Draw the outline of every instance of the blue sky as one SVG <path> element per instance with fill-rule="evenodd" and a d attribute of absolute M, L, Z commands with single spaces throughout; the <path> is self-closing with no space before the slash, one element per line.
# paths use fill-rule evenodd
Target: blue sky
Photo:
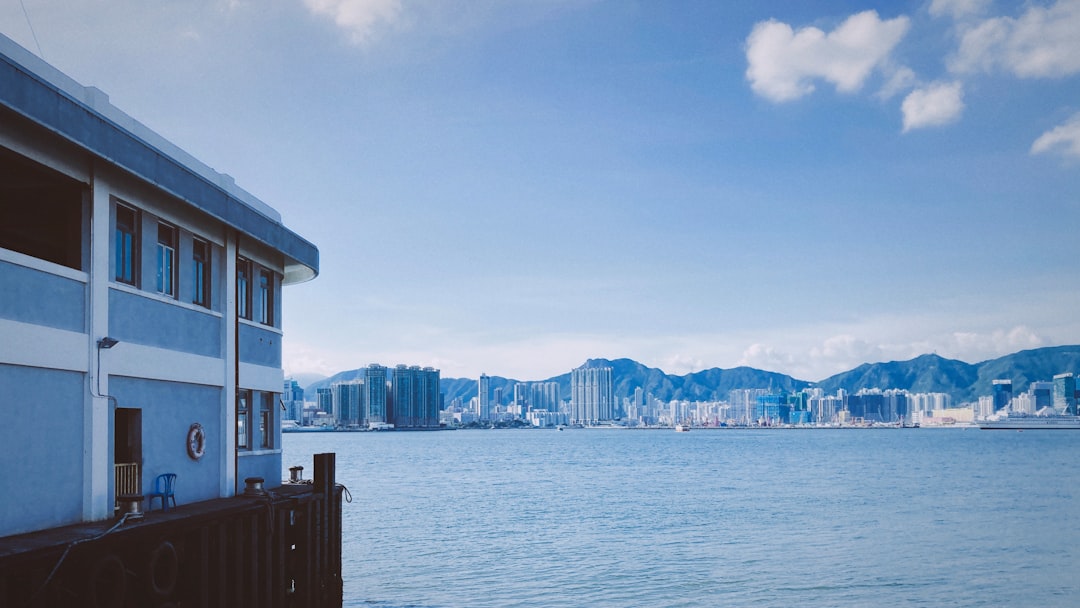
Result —
<path fill-rule="evenodd" d="M 1080 35 L 1080 1 L 748 2 L 297 0 L 210 0 L 183 2 L 21 0 L 0 5 L 0 30 L 77 80 L 105 91 L 113 103 L 279 210 L 287 225 L 321 248 L 321 277 L 285 290 L 285 371 L 328 374 L 372 363 L 432 365 L 446 377 L 503 376 L 536 380 L 565 372 L 591 357 L 629 357 L 672 373 L 749 365 L 815 381 L 868 361 L 900 360 L 931 352 L 973 363 L 1025 348 L 1080 342 Z"/>

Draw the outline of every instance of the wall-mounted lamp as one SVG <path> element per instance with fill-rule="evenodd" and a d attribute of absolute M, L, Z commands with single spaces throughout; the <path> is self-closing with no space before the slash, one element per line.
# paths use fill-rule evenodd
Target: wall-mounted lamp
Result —
<path fill-rule="evenodd" d="M 97 375 L 97 388 L 96 392 L 91 388 L 91 394 L 96 397 L 108 398 L 112 402 L 114 406 L 118 406 L 115 398 L 101 392 L 101 350 L 105 350 L 110 349 L 118 344 L 119 340 L 107 336 L 100 338 L 97 342 Z"/>

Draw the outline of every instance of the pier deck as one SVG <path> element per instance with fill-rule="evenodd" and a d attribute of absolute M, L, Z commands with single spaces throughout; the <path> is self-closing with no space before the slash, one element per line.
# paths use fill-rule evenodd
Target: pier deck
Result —
<path fill-rule="evenodd" d="M 341 487 L 333 482 L 333 454 L 316 456 L 316 483 L 286 484 L 262 494 L 204 501 L 146 513 L 142 518 L 85 523 L 0 538 L 0 606 L 18 608 L 81 606 L 167 606 L 304 607 L 315 608 L 340 607 L 342 602 L 341 559 Z M 320 473 L 318 456 L 330 456 L 329 476 Z"/>

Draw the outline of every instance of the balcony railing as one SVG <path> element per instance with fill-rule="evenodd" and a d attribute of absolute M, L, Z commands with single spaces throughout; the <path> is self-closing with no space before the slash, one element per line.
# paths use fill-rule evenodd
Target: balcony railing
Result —
<path fill-rule="evenodd" d="M 117 498 L 127 495 L 137 495 L 141 494 L 141 481 L 138 463 L 117 463 L 115 466 L 115 495 Z"/>

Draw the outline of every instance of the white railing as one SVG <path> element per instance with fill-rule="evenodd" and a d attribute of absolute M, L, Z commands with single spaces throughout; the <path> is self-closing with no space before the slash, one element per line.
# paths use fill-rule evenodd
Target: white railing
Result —
<path fill-rule="evenodd" d="M 117 498 L 126 495 L 137 495 L 141 494 L 141 488 L 139 468 L 139 463 L 118 463 L 114 465 L 115 467 L 115 494 Z"/>

